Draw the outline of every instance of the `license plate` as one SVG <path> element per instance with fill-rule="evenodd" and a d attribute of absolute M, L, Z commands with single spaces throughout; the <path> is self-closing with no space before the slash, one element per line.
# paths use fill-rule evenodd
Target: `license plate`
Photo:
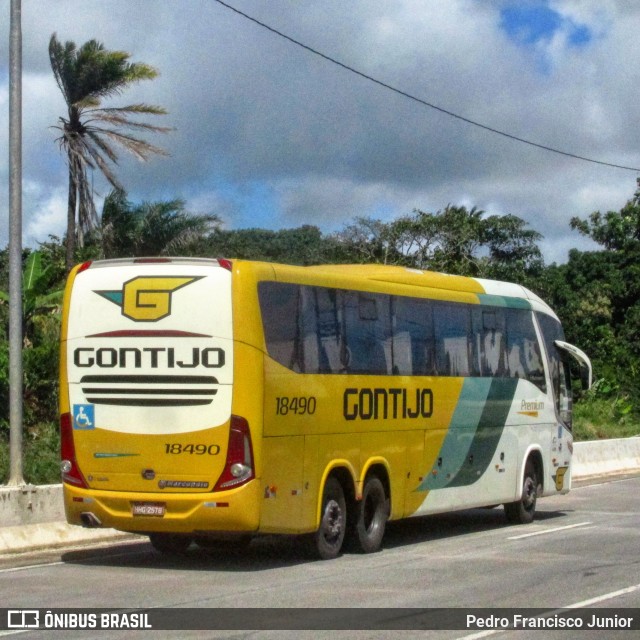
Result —
<path fill-rule="evenodd" d="M 132 516 L 163 517 L 165 514 L 166 507 L 165 503 L 151 502 L 134 502 L 132 505 Z"/>

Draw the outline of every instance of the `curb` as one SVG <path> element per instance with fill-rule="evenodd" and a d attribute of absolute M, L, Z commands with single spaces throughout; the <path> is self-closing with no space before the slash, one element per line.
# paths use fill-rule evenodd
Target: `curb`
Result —
<path fill-rule="evenodd" d="M 77 545 L 86 545 L 117 541 L 124 539 L 134 539 L 138 537 L 133 534 L 118 531 L 111 529 L 86 529 L 68 524 L 64 522 L 49 522 L 45 523 L 33 524 L 0 528 L 0 556 L 19 554 L 72 546 Z"/>

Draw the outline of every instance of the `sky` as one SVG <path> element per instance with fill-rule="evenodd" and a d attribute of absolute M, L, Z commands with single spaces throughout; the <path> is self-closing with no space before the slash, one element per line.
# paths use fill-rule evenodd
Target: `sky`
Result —
<path fill-rule="evenodd" d="M 228 0 L 228 4 L 345 66 L 336 65 L 211 0 L 22 0 L 23 72 L 23 241 L 27 247 L 65 233 L 67 169 L 54 128 L 66 108 L 49 66 L 48 43 L 51 35 L 80 44 L 96 38 L 108 49 L 128 51 L 132 60 L 153 65 L 161 74 L 154 80 L 140 83 L 105 103 L 107 107 L 142 102 L 164 106 L 170 114 L 152 119 L 173 132 L 147 138 L 170 153 L 141 164 L 123 153 L 116 171 L 132 202 L 182 198 L 191 212 L 219 214 L 227 229 L 254 227 L 276 229 L 315 224 L 325 233 L 338 231 L 359 215 L 387 221 L 419 211 L 438 212 L 449 204 L 480 208 L 490 215 L 514 214 L 545 237 L 540 243 L 546 263 L 565 262 L 570 248 L 588 250 L 596 247 L 569 227 L 571 217 L 587 218 L 593 211 L 619 210 L 635 193 L 637 173 L 553 153 L 473 125 L 470 121 L 546 147 L 616 165 L 640 168 L 640 101 L 635 94 L 640 83 L 640 3 L 633 0 L 274 0 Z M 8 242 L 9 0 L 0 1 L 0 249 Z M 92 179 L 98 207 L 110 187 L 96 171 Z"/>

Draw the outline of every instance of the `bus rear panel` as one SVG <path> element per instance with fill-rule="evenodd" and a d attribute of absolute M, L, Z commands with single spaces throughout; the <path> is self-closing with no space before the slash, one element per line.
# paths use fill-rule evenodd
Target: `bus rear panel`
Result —
<path fill-rule="evenodd" d="M 72 524 L 113 527 L 130 531 L 221 529 L 245 531 L 258 528 L 250 426 L 245 417 L 232 415 L 234 364 L 231 271 L 215 261 L 185 260 L 162 261 L 104 261 L 84 265 L 73 272 L 67 287 L 62 347 L 62 376 L 66 381 L 61 394 L 62 465 L 67 517 Z"/>

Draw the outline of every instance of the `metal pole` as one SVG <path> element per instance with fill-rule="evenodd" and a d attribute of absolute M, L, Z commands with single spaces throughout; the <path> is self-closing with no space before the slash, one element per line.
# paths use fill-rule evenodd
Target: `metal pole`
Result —
<path fill-rule="evenodd" d="M 10 173 L 9 195 L 10 205 L 9 228 L 9 359 L 10 373 L 9 377 L 10 427 L 10 470 L 9 485 L 24 485 L 22 457 L 23 425 L 22 300 L 22 43 L 21 20 L 21 0 L 11 0 L 10 31 L 10 80 L 9 139 Z"/>

